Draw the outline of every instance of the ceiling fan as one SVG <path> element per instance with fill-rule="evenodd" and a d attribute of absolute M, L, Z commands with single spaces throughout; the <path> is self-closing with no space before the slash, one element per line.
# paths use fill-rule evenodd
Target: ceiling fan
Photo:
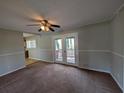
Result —
<path fill-rule="evenodd" d="M 40 32 L 42 31 L 46 32 L 50 31 L 54 32 L 55 31 L 53 27 L 60 28 L 60 26 L 58 25 L 52 24 L 47 21 L 49 20 L 41 20 L 39 24 L 35 24 L 27 25 L 28 26 L 37 26 L 41 27 L 37 30 Z"/>

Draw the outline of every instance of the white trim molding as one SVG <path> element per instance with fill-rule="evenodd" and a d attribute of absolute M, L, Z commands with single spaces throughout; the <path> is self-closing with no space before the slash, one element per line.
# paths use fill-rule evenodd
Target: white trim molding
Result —
<path fill-rule="evenodd" d="M 42 61 L 50 63 L 54 63 L 54 61 L 44 60 L 37 58 L 31 58 L 31 57 L 28 59 L 32 59 Z"/>
<path fill-rule="evenodd" d="M 20 51 L 18 52 L 14 52 L 10 53 L 0 54 L 0 57 L 5 56 L 15 55 L 19 54 L 23 54 L 24 52 L 25 51 Z"/>
<path fill-rule="evenodd" d="M 24 54 L 24 51 L 20 51 L 16 52 L 10 53 L 1 54 L 0 57 L 12 56 L 15 55 L 13 56 L 17 55 Z M 13 69 L 9 71 L 2 74 L 0 74 L 0 77 L 11 73 L 23 68 L 25 68 L 25 65 L 21 66 L 19 68 Z"/>
<path fill-rule="evenodd" d="M 90 70 L 94 71 L 107 73 L 110 74 L 111 72 L 106 70 L 96 69 L 89 67 L 85 68 L 87 67 L 84 67 L 78 66 L 78 68 Z"/>
<path fill-rule="evenodd" d="M 124 87 L 123 89 L 124 84 L 122 87 L 116 78 L 111 72 L 110 74 L 116 82 L 123 92 L 124 92 Z M 112 54 L 116 56 L 120 57 L 124 59 L 124 55 L 121 54 L 113 51 L 111 51 Z"/>
<path fill-rule="evenodd" d="M 110 74 L 117 84 L 121 89 L 124 93 L 124 90 L 122 86 L 120 84 L 112 73 L 110 73 Z"/>
<path fill-rule="evenodd" d="M 121 54 L 113 51 L 107 50 L 79 50 L 79 52 L 96 52 L 101 53 L 99 52 L 108 53 L 112 53 L 113 54 L 124 58 L 124 55 Z"/>
<path fill-rule="evenodd" d="M 113 52 L 112 50 L 112 54 L 113 54 L 120 57 L 124 58 L 124 55 L 120 54 L 121 53 Z"/>
<path fill-rule="evenodd" d="M 63 61 L 60 63 L 64 64 L 68 63 L 65 61 L 67 61 L 65 57 L 66 57 L 66 53 L 64 53 L 64 50 L 66 50 L 65 42 L 64 42 L 66 38 L 71 37 L 75 37 L 75 45 L 74 43 L 75 49 L 75 56 L 76 60 L 75 61 L 75 65 L 78 65 L 79 63 L 79 53 L 78 49 L 79 51 L 78 40 L 78 32 L 75 32 L 71 33 L 65 33 L 61 35 L 56 35 L 52 37 L 52 46 L 53 54 L 52 52 L 53 56 L 53 60 L 57 63 L 59 62 L 56 62 L 55 57 L 55 49 L 54 40 L 57 39 L 61 38 L 62 40 L 62 44 L 63 50 L 62 48 Z"/>
<path fill-rule="evenodd" d="M 124 8 L 124 4 L 123 4 L 117 9 L 116 10 L 111 17 L 112 20 L 116 15 L 118 15 L 122 8 Z"/>
<path fill-rule="evenodd" d="M 1 77 L 3 76 L 11 73 L 17 71 L 26 67 L 25 65 L 21 67 L 10 71 L 3 74 L 0 74 L 0 78 Z"/>
<path fill-rule="evenodd" d="M 108 50 L 79 50 L 79 52 L 103 52 L 110 53 L 112 51 Z"/>

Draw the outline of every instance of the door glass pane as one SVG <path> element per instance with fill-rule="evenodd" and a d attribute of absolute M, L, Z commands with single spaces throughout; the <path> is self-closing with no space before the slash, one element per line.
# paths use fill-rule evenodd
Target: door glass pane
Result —
<path fill-rule="evenodd" d="M 55 42 L 55 60 L 58 61 L 63 61 L 62 52 L 62 39 L 56 39 Z"/>
<path fill-rule="evenodd" d="M 66 53 L 67 59 L 67 63 L 71 63 L 74 64 L 75 62 L 75 45 L 74 47 L 75 43 L 74 45 L 75 41 L 74 43 L 75 39 L 74 37 L 68 37 L 70 38 L 66 38 Z"/>

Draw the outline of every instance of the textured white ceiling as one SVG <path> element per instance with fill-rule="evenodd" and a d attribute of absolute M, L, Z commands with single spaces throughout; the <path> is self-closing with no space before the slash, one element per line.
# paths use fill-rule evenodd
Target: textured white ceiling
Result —
<path fill-rule="evenodd" d="M 79 27 L 87 24 L 91 24 L 91 23 L 106 19 L 108 19 L 124 2 L 124 0 L 0 0 L 0 28 L 2 28 L 20 31 L 35 33 L 38 33 L 37 29 L 39 28 L 37 27 L 29 27 L 25 26 L 28 24 L 37 23 L 32 19 L 39 19 L 41 20 L 45 18 L 45 19 L 49 19 L 51 23 L 53 23 L 58 24 L 62 26 L 62 29 L 70 29 Z"/>
<path fill-rule="evenodd" d="M 34 34 L 27 33 L 23 33 L 23 37 L 27 37 L 34 36 Z"/>

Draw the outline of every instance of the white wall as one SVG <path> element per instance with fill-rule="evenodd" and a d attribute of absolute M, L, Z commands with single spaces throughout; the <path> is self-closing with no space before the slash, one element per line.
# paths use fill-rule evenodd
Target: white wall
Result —
<path fill-rule="evenodd" d="M 0 29 L 0 76 L 1 76 L 8 73 L 12 72 L 16 70 L 24 67 L 25 66 L 24 55 L 24 49 L 23 40 L 22 33 L 18 32 L 14 32 L 9 30 L 8 32 L 8 30 Z"/>
<path fill-rule="evenodd" d="M 124 7 L 116 16 L 113 20 L 111 24 L 112 26 L 112 41 L 113 39 L 112 44 L 112 53 L 113 51 L 112 56 L 113 57 L 112 64 L 112 71 L 111 71 L 113 76 L 116 80 L 120 86 L 120 87 L 124 89 L 124 84 L 123 86 L 124 78 L 124 73 L 123 75 L 124 71 L 124 66 L 123 68 L 124 64 L 123 66 L 124 62 Z"/>
<path fill-rule="evenodd" d="M 37 42 L 41 43 L 38 45 L 41 45 L 37 51 L 33 50 L 33 52 L 31 53 L 33 58 L 37 58 L 42 59 L 46 61 L 53 61 L 52 54 L 52 50 L 51 52 L 52 46 L 52 38 L 54 35 L 61 34 L 76 32 L 78 33 L 79 54 L 79 67 L 81 67 L 96 70 L 100 71 L 107 72 L 111 73 L 113 77 L 121 88 L 123 88 L 124 78 L 124 9 L 122 9 L 119 13 L 113 20 L 96 24 L 86 26 L 76 29 L 74 29 L 70 31 L 66 31 L 49 35 L 45 35 L 41 37 L 39 37 L 39 41 Z M 34 52 L 35 54 L 34 56 L 33 54 Z M 32 36 L 31 38 L 33 38 Z"/>
<path fill-rule="evenodd" d="M 110 29 L 109 22 L 105 22 L 101 23 L 92 25 L 86 26 L 80 29 L 79 34 L 79 48 L 80 62 L 79 66 L 86 68 L 102 71 L 106 72 L 110 72 L 111 69 L 110 64 L 111 60 L 110 55 L 110 51 L 109 51 L 111 46 L 110 45 L 111 36 L 110 33 L 111 33 Z"/>
<path fill-rule="evenodd" d="M 44 61 L 52 62 L 53 61 L 52 50 L 52 39 L 51 35 L 40 36 L 36 35 L 34 36 L 28 37 L 26 38 L 27 42 L 29 40 L 36 40 L 36 46 L 37 44 L 36 48 L 32 49 L 28 49 L 29 51 L 29 57 L 32 58 L 36 59 L 40 59 Z"/>
<path fill-rule="evenodd" d="M 109 51 L 111 46 L 110 45 L 110 40 L 111 40 L 110 36 L 111 31 L 110 30 L 110 23 L 108 22 L 104 22 L 102 23 L 96 24 L 87 26 L 73 30 L 69 31 L 65 31 L 61 33 L 57 33 L 50 35 L 42 35 L 41 37 L 39 36 L 28 37 L 27 40 L 29 40 L 33 39 L 37 40 L 37 48 L 35 49 L 30 49 L 29 52 L 31 58 L 35 58 L 40 59 L 47 61 L 53 61 L 52 50 L 52 38 L 54 35 L 70 33 L 74 32 L 78 32 L 78 36 L 79 50 L 79 66 L 85 68 L 93 69 L 102 71 L 106 72 L 110 72 L 111 70 L 111 64 L 110 51 Z"/>

